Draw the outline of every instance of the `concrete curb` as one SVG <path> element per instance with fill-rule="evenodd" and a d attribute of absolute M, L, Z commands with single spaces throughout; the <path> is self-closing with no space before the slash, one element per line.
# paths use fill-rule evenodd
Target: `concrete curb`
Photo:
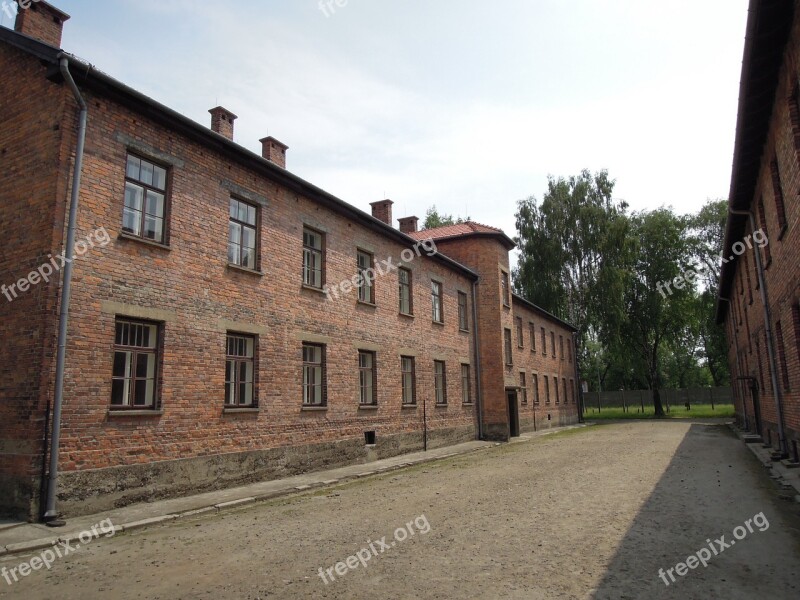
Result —
<path fill-rule="evenodd" d="M 232 500 L 185 511 L 115 525 L 115 533 L 134 531 L 181 519 L 229 510 L 257 504 L 277 498 L 301 493 L 315 489 L 348 482 L 374 476 L 378 476 L 414 466 L 438 461 L 458 456 L 464 456 L 469 454 L 494 448 L 503 444 L 498 442 L 467 450 L 433 457 L 423 457 L 394 465 L 389 465 L 373 470 L 307 484 L 279 489 L 252 496 Z M 0 556 L 20 554 L 50 547 L 61 541 L 77 539 L 81 532 L 70 532 L 56 538 L 43 538 L 0 547 Z M 518 442 L 526 442 L 550 434 L 571 429 L 588 427 L 590 424 L 585 423 L 569 426 L 553 428 L 538 432 L 529 432 L 524 439 L 517 439 Z"/>

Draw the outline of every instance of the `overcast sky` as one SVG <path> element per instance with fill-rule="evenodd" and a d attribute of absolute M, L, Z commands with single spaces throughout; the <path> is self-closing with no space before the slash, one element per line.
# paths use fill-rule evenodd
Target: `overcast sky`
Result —
<path fill-rule="evenodd" d="M 259 139 L 270 134 L 289 145 L 288 169 L 367 212 L 370 202 L 387 197 L 395 201 L 394 218 L 415 214 L 422 218 L 429 206 L 501 228 L 513 236 L 516 201 L 533 195 L 542 199 L 548 174 L 568 176 L 583 169 L 607 169 L 617 181 L 616 194 L 636 210 L 671 205 L 683 212 L 695 211 L 708 198 L 728 197 L 741 63 L 747 11 L 747 0 L 492 0 L 339 0 L 322 10 L 318 0 L 251 0 L 216 2 L 196 0 L 52 0 L 73 18 L 65 24 L 63 47 L 116 78 L 206 126 L 211 121 L 207 110 L 220 104 L 238 115 L 234 141 L 260 153 Z M 3 14 L 2 26 L 12 22 Z"/>

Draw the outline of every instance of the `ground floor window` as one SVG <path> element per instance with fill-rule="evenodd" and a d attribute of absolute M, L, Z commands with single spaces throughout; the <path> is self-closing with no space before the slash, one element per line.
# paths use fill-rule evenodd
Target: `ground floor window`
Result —
<path fill-rule="evenodd" d="M 115 326 L 115 338 L 111 405 L 120 408 L 152 408 L 156 406 L 158 347 L 158 325 L 153 323 L 122 319 L 117 319 Z"/>

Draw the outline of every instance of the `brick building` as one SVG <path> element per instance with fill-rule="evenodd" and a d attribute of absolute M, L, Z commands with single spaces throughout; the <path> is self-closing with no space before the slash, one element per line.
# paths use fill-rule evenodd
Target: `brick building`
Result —
<path fill-rule="evenodd" d="M 725 326 L 728 342 L 728 357 L 735 389 L 737 418 L 740 424 L 761 437 L 776 450 L 776 455 L 798 460 L 800 437 L 800 232 L 800 84 L 800 2 L 793 0 L 751 0 L 747 28 L 740 88 L 739 109 L 729 205 L 730 212 L 726 226 L 717 318 Z"/>
<path fill-rule="evenodd" d="M 0 28 L 1 99 L 5 121 L 0 132 L 0 225 L 3 229 L 0 281 L 0 512 L 40 518 L 49 474 L 58 480 L 58 509 L 65 514 L 94 511 L 142 500 L 218 488 L 475 439 L 506 440 L 524 430 L 578 421 L 573 328 L 510 292 L 509 251 L 515 245 L 502 231 L 473 223 L 418 233 L 416 217 L 400 219 L 400 230 L 393 227 L 391 200 L 374 201 L 370 216 L 287 171 L 287 146 L 272 137 L 264 137 L 260 156 L 233 142 L 236 116 L 221 106 L 211 110 L 211 128 L 203 127 L 60 50 L 62 25 L 69 17 L 43 1 L 19 11 L 15 31 Z M 69 245 L 75 249 L 64 351 L 58 352 L 59 326 Z M 60 420 L 53 418 L 59 389 L 63 389 Z M 48 471 L 49 457 L 56 456 L 57 470 Z M 75 244 L 67 243 L 73 221 Z"/>

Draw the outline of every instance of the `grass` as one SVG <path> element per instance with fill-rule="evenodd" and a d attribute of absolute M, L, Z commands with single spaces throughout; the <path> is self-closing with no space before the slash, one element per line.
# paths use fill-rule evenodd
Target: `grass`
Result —
<path fill-rule="evenodd" d="M 687 411 L 684 405 L 674 405 L 670 407 L 670 412 L 665 414 L 665 418 L 728 418 L 734 416 L 734 408 L 732 404 L 715 404 L 713 410 L 710 404 L 692 404 L 691 409 Z M 587 406 L 584 415 L 586 420 L 615 419 L 651 419 L 655 417 L 653 404 L 645 404 L 643 414 L 639 405 L 628 406 L 628 411 L 624 412 L 622 408 L 602 408 L 599 414 L 596 407 Z"/>

